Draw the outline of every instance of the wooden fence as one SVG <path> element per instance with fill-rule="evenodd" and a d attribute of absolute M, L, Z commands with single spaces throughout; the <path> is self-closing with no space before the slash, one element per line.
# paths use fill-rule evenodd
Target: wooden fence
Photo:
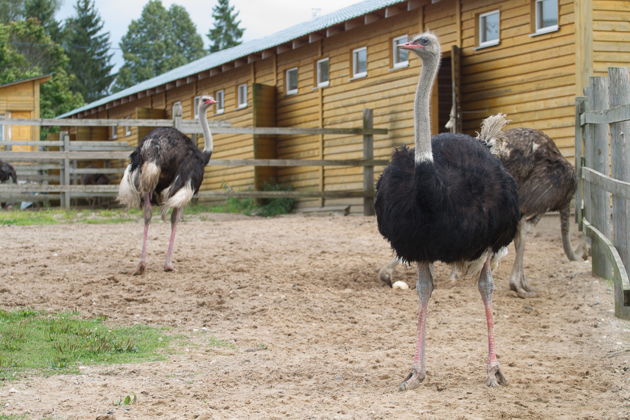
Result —
<path fill-rule="evenodd" d="M 628 268 L 630 264 L 630 232 L 628 228 L 630 217 L 630 117 L 630 83 L 629 70 L 625 68 L 609 68 L 607 77 L 591 77 L 588 87 L 584 91 L 585 96 L 576 98 L 576 166 L 580 179 L 576 200 L 576 213 L 579 226 L 592 240 L 592 274 L 614 280 L 615 315 L 621 318 L 630 319 L 630 286 Z"/>
<path fill-rule="evenodd" d="M 62 132 L 59 141 L 26 141 L 0 142 L 0 145 L 10 146 L 19 145 L 37 146 L 40 150 L 28 152 L 0 151 L 0 159 L 10 162 L 37 162 L 36 167 L 61 170 L 58 181 L 49 177 L 47 181 L 57 181 L 57 184 L 0 184 L 0 196 L 8 198 L 19 198 L 29 200 L 60 200 L 63 207 L 69 207 L 72 197 L 116 196 L 118 186 L 112 185 L 73 185 L 73 175 L 93 173 L 111 173 L 122 174 L 124 168 L 76 168 L 76 161 L 127 160 L 131 147 L 126 143 L 115 141 L 70 141 L 67 133 Z M 299 166 L 353 166 L 363 167 L 363 189 L 346 191 L 202 191 L 197 196 L 202 199 L 207 198 L 247 197 L 258 198 L 289 197 L 294 198 L 344 198 L 363 197 L 363 214 L 373 215 L 374 179 L 374 166 L 387 166 L 388 160 L 375 160 L 373 156 L 373 136 L 387 134 L 389 130 L 373 128 L 373 113 L 370 108 L 363 111 L 363 125 L 359 128 L 230 127 L 227 123 L 208 121 L 213 134 L 290 135 L 318 135 L 341 134 L 363 136 L 363 159 L 339 160 L 242 159 L 236 160 L 210 159 L 209 166 L 269 166 L 276 167 Z M 202 134 L 201 128 L 197 120 L 182 120 L 181 109 L 174 108 L 173 119 L 133 119 L 3 119 L 0 123 L 6 125 L 26 125 L 71 127 L 76 126 L 173 127 L 190 134 Z M 47 162 L 47 166 L 40 163 Z"/>

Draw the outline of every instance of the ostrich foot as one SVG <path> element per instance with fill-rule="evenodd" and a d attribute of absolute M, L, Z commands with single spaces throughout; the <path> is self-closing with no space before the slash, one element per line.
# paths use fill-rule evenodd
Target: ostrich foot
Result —
<path fill-rule="evenodd" d="M 164 271 L 167 272 L 172 272 L 176 271 L 176 270 L 172 263 L 168 263 L 164 265 Z"/>
<path fill-rule="evenodd" d="M 399 391 L 404 391 L 413 389 L 417 388 L 420 384 L 426 377 L 426 372 L 420 372 L 417 368 L 412 368 L 411 371 L 403 382 L 399 386 Z"/>
<path fill-rule="evenodd" d="M 534 297 L 537 295 L 536 290 L 529 285 L 526 280 L 523 275 L 519 280 L 510 279 L 510 289 L 516 292 L 519 297 L 524 299 L 527 298 Z"/>
<path fill-rule="evenodd" d="M 392 287 L 393 272 L 394 270 L 389 265 L 380 269 L 378 275 L 379 279 L 384 283 L 390 287 Z"/>
<path fill-rule="evenodd" d="M 501 371 L 498 363 L 488 367 L 488 374 L 486 384 L 487 386 L 494 387 L 501 385 L 508 385 L 508 383 Z"/>
<path fill-rule="evenodd" d="M 140 262 L 137 268 L 133 274 L 135 276 L 144 274 L 146 267 L 146 263 L 144 262 Z"/>

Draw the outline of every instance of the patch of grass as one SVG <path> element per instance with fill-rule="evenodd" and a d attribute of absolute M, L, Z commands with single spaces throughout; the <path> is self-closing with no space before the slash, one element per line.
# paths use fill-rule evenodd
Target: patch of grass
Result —
<path fill-rule="evenodd" d="M 295 206 L 296 200 L 292 198 L 274 198 L 257 200 L 252 198 L 239 198 L 229 197 L 222 203 L 217 205 L 199 204 L 191 206 L 184 211 L 189 214 L 196 214 L 204 212 L 236 213 L 267 217 L 272 217 L 277 215 L 290 213 Z M 280 184 L 265 184 L 262 188 L 263 191 L 292 191 L 291 187 Z"/>
<path fill-rule="evenodd" d="M 27 417 L 27 415 L 26 414 L 18 415 L 1 415 L 0 413 L 0 420 L 17 420 L 26 419 Z"/>
<path fill-rule="evenodd" d="M 136 221 L 141 212 L 132 210 L 128 211 L 121 209 L 103 210 L 89 211 L 91 210 L 41 209 L 27 210 L 12 210 L 0 212 L 0 225 L 15 225 L 19 226 L 30 225 L 42 225 L 65 224 L 79 223 L 100 224 L 106 224 Z"/>
<path fill-rule="evenodd" d="M 59 373 L 76 372 L 79 364 L 116 363 L 125 363 L 134 361 L 157 360 L 162 357 L 157 351 L 169 344 L 169 338 L 156 328 L 140 325 L 125 327 L 111 327 L 103 324 L 104 318 L 81 319 L 76 313 L 52 314 L 29 310 L 18 310 L 9 312 L 0 310 L 0 381 L 18 378 L 32 372 L 48 374 Z"/>
<path fill-rule="evenodd" d="M 134 393 L 130 395 L 127 395 L 123 398 L 122 398 L 113 404 L 116 406 L 124 406 L 133 404 L 137 401 L 137 397 L 135 393 Z"/>
<path fill-rule="evenodd" d="M 221 340 L 215 337 L 210 337 L 209 342 L 208 344 L 212 347 L 219 347 L 232 349 L 236 349 L 236 345 L 232 343 L 227 341 Z"/>

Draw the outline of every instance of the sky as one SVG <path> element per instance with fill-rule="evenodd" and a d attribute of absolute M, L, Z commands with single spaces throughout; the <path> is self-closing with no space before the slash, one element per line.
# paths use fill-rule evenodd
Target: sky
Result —
<path fill-rule="evenodd" d="M 231 0 L 230 4 L 238 11 L 241 22 L 241 27 L 245 29 L 243 40 L 247 41 L 265 36 L 294 25 L 312 19 L 314 13 L 327 14 L 362 0 Z M 148 0 L 95 0 L 95 4 L 100 16 L 104 22 L 104 30 L 109 32 L 116 68 L 122 64 L 121 52 L 118 47 L 120 39 L 124 36 L 131 21 L 139 18 L 142 10 Z M 178 4 L 186 9 L 197 27 L 197 31 L 203 38 L 205 46 L 208 47 L 208 40 L 206 36 L 212 24 L 212 7 L 216 4 L 216 0 L 162 0 L 162 4 L 167 8 L 172 4 Z M 60 21 L 74 15 L 74 6 L 77 0 L 62 0 L 62 5 L 56 16 Z"/>

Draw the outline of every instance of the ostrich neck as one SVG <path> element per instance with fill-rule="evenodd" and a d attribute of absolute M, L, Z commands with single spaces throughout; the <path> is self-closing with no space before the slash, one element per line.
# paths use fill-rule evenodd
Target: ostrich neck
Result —
<path fill-rule="evenodd" d="M 206 111 L 206 107 L 200 106 L 199 109 L 199 117 L 204 137 L 204 152 L 210 154 L 212 153 L 213 149 L 213 142 L 212 135 L 210 131 L 207 119 Z"/>
<path fill-rule="evenodd" d="M 415 120 L 415 162 L 432 161 L 433 159 L 431 143 L 431 126 L 430 107 L 431 95 L 433 83 L 439 67 L 439 54 L 436 56 L 423 57 L 422 69 L 418 84 L 414 104 Z"/>

